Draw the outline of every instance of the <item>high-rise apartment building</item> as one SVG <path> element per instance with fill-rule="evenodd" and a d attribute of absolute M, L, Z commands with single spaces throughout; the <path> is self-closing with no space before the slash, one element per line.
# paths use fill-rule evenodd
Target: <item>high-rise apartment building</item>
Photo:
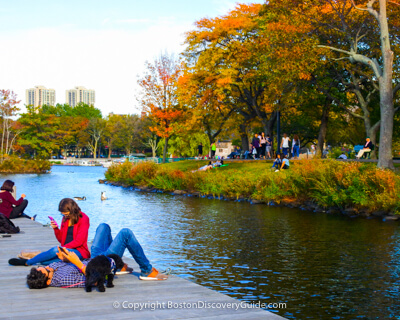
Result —
<path fill-rule="evenodd" d="M 47 89 L 46 87 L 42 86 L 35 86 L 35 88 L 31 88 L 26 90 L 26 104 L 29 105 L 33 105 L 36 109 L 36 107 L 40 107 L 44 105 L 54 106 L 56 105 L 55 90 L 53 89 Z"/>
<path fill-rule="evenodd" d="M 88 105 L 90 105 L 94 106 L 95 100 L 95 91 L 87 88 L 78 86 L 73 89 L 69 90 L 66 90 L 66 104 L 70 105 L 71 107 L 75 107 L 78 103 L 82 102 Z"/>

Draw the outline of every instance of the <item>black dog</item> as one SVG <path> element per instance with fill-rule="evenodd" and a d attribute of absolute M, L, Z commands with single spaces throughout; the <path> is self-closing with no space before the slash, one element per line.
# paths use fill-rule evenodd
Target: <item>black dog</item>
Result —
<path fill-rule="evenodd" d="M 105 287 L 104 285 L 107 280 L 107 287 L 109 288 L 114 287 L 113 282 L 114 276 L 117 269 L 121 269 L 124 265 L 124 263 L 118 255 L 114 254 L 107 255 L 109 256 L 100 255 L 92 259 L 88 264 L 86 268 L 86 277 L 85 286 L 86 292 L 92 292 L 92 286 L 97 286 L 100 292 L 105 292 Z"/>

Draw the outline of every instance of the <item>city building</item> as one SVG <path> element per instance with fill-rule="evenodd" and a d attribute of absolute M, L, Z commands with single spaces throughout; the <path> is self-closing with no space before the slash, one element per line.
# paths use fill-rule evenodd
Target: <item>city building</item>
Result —
<path fill-rule="evenodd" d="M 31 88 L 26 90 L 26 105 L 31 105 L 35 107 L 35 108 L 40 107 L 44 105 L 55 106 L 56 104 L 55 90 L 53 89 L 47 89 L 46 87 L 42 86 L 35 86 L 35 88 Z"/>
<path fill-rule="evenodd" d="M 82 102 L 88 105 L 90 105 L 94 106 L 95 100 L 95 91 L 90 89 L 86 89 L 85 87 L 78 86 L 73 89 L 69 90 L 66 90 L 66 104 L 71 105 L 69 106 L 74 107 L 78 104 Z"/>

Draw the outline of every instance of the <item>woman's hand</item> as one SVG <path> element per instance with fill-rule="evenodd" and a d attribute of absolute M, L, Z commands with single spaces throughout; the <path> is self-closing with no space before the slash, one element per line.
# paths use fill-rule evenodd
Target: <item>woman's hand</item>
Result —
<path fill-rule="evenodd" d="M 66 262 L 68 262 L 68 261 L 74 264 L 75 265 L 81 265 L 81 263 L 80 259 L 76 254 L 75 252 L 71 252 L 64 248 L 65 252 L 59 247 L 58 246 L 58 251 L 57 256 L 62 260 Z"/>
<path fill-rule="evenodd" d="M 51 221 L 50 224 L 53 229 L 58 228 L 58 226 L 56 222 L 55 221 Z"/>
<path fill-rule="evenodd" d="M 21 194 L 21 197 L 24 198 L 27 196 L 25 194 Z"/>

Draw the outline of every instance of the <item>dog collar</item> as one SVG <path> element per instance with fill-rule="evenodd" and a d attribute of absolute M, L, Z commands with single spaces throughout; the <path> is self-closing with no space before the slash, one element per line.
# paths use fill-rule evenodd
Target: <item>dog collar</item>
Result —
<path fill-rule="evenodd" d="M 114 275 L 115 274 L 117 269 L 115 261 L 111 258 L 109 257 L 107 257 L 110 263 L 111 267 L 111 271 Z"/>

